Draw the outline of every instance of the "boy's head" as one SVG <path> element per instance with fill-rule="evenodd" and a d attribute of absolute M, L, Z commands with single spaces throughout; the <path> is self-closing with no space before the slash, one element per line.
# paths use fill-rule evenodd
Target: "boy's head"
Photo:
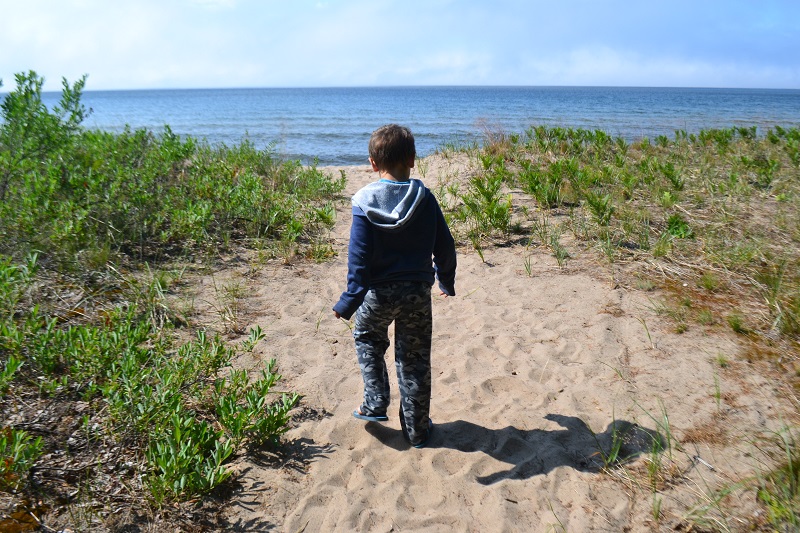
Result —
<path fill-rule="evenodd" d="M 394 124 L 390 124 L 381 127 L 373 132 L 369 142 L 369 150 L 370 158 L 374 166 L 382 170 L 392 169 L 400 165 L 413 167 L 413 162 L 416 155 L 414 136 L 408 128 Z"/>

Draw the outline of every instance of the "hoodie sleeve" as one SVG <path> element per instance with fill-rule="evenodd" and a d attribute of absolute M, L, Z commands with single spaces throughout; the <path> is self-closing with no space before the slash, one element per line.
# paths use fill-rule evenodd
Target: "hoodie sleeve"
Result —
<path fill-rule="evenodd" d="M 439 283 L 439 287 L 441 291 L 450 296 L 455 296 L 455 276 L 457 263 L 455 245 L 454 240 L 438 203 L 434 198 L 436 210 L 436 237 L 433 252 L 433 261 Z"/>
<path fill-rule="evenodd" d="M 373 244 L 372 227 L 361 209 L 354 205 L 349 245 L 348 250 L 348 265 L 347 288 L 333 308 L 337 312 L 348 321 L 362 303 L 370 285 L 369 272 L 369 263 L 373 250 Z"/>

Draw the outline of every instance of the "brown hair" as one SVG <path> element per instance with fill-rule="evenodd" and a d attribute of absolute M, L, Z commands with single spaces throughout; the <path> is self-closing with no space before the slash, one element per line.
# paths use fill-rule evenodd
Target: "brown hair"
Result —
<path fill-rule="evenodd" d="M 408 128 L 395 124 L 390 124 L 381 127 L 373 132 L 369 142 L 369 153 L 372 160 L 379 169 L 389 169 L 401 164 L 405 164 L 416 155 L 414 136 Z"/>

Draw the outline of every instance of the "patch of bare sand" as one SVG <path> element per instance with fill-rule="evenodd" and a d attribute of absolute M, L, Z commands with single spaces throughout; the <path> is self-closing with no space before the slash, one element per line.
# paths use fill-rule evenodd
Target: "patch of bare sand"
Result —
<path fill-rule="evenodd" d="M 427 449 L 411 449 L 403 440 L 394 407 L 386 424 L 363 423 L 350 415 L 361 399 L 362 387 L 349 326 L 333 317 L 331 307 L 345 286 L 349 205 L 341 205 L 333 235 L 338 256 L 326 264 L 268 264 L 250 277 L 249 324 L 264 327 L 268 337 L 258 346 L 256 357 L 277 358 L 285 388 L 303 393 L 303 416 L 285 436 L 287 453 L 265 465 L 246 458 L 237 463 L 241 485 L 228 510 L 229 522 L 240 530 L 321 531 L 644 531 L 675 528 L 694 504 L 702 504 L 710 490 L 752 474 L 757 463 L 749 438 L 780 426 L 779 392 L 774 383 L 737 361 L 722 369 L 717 356 L 735 360 L 737 347 L 732 338 L 694 328 L 680 335 L 656 314 L 647 294 L 612 285 L 607 266 L 577 256 L 563 270 L 546 250 L 513 246 L 485 249 L 485 262 L 472 250 L 460 248 L 456 298 L 434 297 L 433 380 L 432 416 L 436 430 Z M 430 158 L 422 168 L 431 189 L 440 181 L 464 180 L 469 171 L 465 161 Z M 618 436 L 626 434 L 620 456 L 641 454 L 622 469 L 600 471 Z M 348 196 L 375 177 L 367 167 L 346 167 Z M 745 517 L 755 512 L 753 493 L 725 503 Z M 653 485 L 662 499 L 660 523 L 654 521 Z M 651 454 L 654 439 L 670 447 L 659 454 Z M 530 276 L 523 265 L 530 254 Z"/>

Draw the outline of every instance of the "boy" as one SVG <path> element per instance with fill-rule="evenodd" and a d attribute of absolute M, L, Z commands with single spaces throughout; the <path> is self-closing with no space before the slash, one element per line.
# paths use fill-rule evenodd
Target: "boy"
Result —
<path fill-rule="evenodd" d="M 431 367 L 430 360 L 432 325 L 431 290 L 436 275 L 443 296 L 455 296 L 456 255 L 454 241 L 435 197 L 418 179 L 409 179 L 416 157 L 414 137 L 408 128 L 391 124 L 380 128 L 372 134 L 369 144 L 370 163 L 381 179 L 360 189 L 352 198 L 353 217 L 348 253 L 347 289 L 333 308 L 335 317 L 348 319 L 356 312 L 354 336 L 358 360 L 364 383 L 364 401 L 352 414 L 358 419 L 376 422 L 386 421 L 390 395 L 387 367 L 384 357 L 389 345 L 388 326 L 395 321 L 395 358 L 401 399 L 399 413 L 403 435 L 413 447 L 421 448 L 427 443 L 433 426 L 429 417 L 431 388 Z"/>

